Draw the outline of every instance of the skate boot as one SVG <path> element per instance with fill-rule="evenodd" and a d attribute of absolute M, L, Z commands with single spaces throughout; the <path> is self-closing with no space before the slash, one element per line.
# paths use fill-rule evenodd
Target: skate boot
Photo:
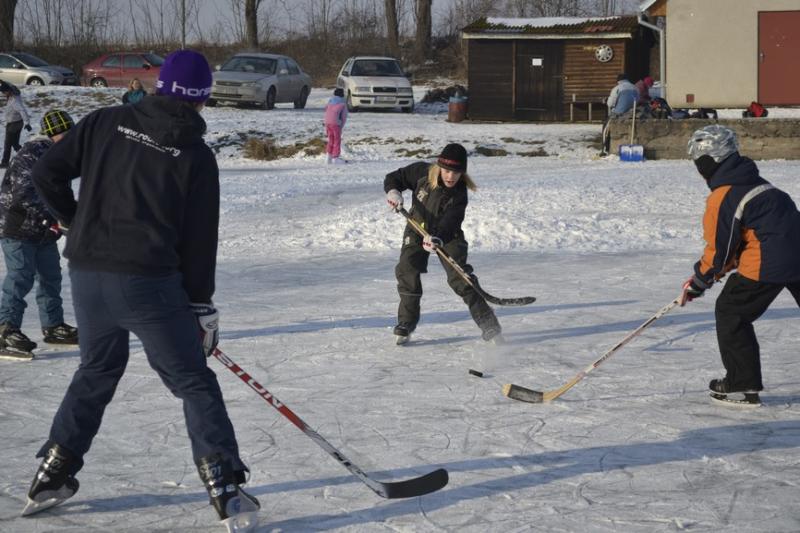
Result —
<path fill-rule="evenodd" d="M 258 517 L 257 512 L 260 507 L 258 500 L 244 491 L 239 485 L 244 479 L 239 480 L 228 460 L 223 460 L 219 453 L 199 460 L 197 465 L 200 476 L 209 494 L 210 502 L 217 512 L 228 533 L 249 533 L 255 531 L 258 525 Z"/>
<path fill-rule="evenodd" d="M 482 339 L 487 342 L 497 345 L 504 343 L 504 339 L 501 334 L 502 328 L 498 325 L 492 325 L 482 329 Z"/>
<path fill-rule="evenodd" d="M 0 356 L 12 359 L 32 359 L 33 355 L 32 350 L 36 348 L 37 344 L 31 340 L 17 328 L 8 324 L 0 324 Z"/>
<path fill-rule="evenodd" d="M 711 399 L 717 403 L 729 406 L 748 408 L 760 407 L 761 403 L 758 390 L 752 389 L 736 389 L 731 386 L 727 378 L 712 379 L 709 384 L 709 388 Z"/>
<path fill-rule="evenodd" d="M 58 325 L 42 329 L 45 343 L 54 344 L 78 345 L 78 329 L 65 323 L 63 323 Z"/>
<path fill-rule="evenodd" d="M 57 444 L 53 444 L 48 450 L 43 461 L 39 467 L 28 493 L 27 503 L 22 512 L 22 516 L 28 516 L 59 504 L 71 497 L 76 493 L 79 487 L 78 480 L 69 473 L 70 466 L 74 465 L 75 460 L 72 454 Z"/>
<path fill-rule="evenodd" d="M 401 322 L 394 327 L 393 332 L 396 338 L 396 345 L 403 345 L 409 342 L 411 334 L 415 328 L 415 327 L 407 323 Z"/>

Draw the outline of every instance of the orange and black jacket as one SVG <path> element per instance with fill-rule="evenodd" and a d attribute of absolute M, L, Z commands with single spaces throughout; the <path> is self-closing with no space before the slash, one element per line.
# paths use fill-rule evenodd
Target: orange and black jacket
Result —
<path fill-rule="evenodd" d="M 706 247 L 703 256 L 695 265 L 695 277 L 707 287 L 733 269 L 737 269 L 739 274 L 751 280 L 772 283 L 783 283 L 800 281 L 800 213 L 790 196 L 760 177 L 756 164 L 750 159 L 736 153 L 726 158 L 707 183 L 712 192 L 707 199 L 703 222 Z"/>

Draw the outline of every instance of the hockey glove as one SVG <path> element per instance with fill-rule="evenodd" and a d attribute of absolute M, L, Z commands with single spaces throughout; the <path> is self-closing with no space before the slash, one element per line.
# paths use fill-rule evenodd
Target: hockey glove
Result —
<path fill-rule="evenodd" d="M 439 247 L 443 246 L 443 241 L 439 238 L 435 236 L 428 235 L 424 237 L 422 245 L 425 250 L 430 253 L 434 252 Z"/>
<path fill-rule="evenodd" d="M 395 189 L 391 189 L 387 194 L 387 202 L 391 208 L 395 211 L 399 211 L 403 206 L 403 198 L 401 192 Z"/>
<path fill-rule="evenodd" d="M 200 329 L 202 346 L 206 357 L 209 357 L 217 346 L 219 338 L 218 326 L 219 314 L 212 301 L 211 303 L 190 303 L 190 308 L 195 315 Z"/>
<path fill-rule="evenodd" d="M 693 276 L 687 279 L 683 285 L 683 289 L 681 297 L 680 306 L 682 306 L 696 298 L 702 297 L 702 296 L 706 288 L 701 287 L 699 282 Z"/>
<path fill-rule="evenodd" d="M 32 131 L 32 128 L 30 124 L 25 124 L 24 127 L 28 132 Z"/>

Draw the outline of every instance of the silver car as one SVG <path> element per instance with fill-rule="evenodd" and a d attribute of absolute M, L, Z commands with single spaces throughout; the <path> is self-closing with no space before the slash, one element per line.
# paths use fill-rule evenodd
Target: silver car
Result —
<path fill-rule="evenodd" d="M 32 85 L 37 86 L 48 85 L 77 84 L 77 76 L 70 70 L 65 67 L 50 65 L 45 61 L 31 54 L 19 52 L 0 53 L 0 79 L 18 85 Z"/>
<path fill-rule="evenodd" d="M 219 102 L 256 104 L 264 109 L 273 109 L 276 103 L 293 103 L 295 108 L 300 109 L 304 108 L 311 88 L 311 79 L 292 58 L 281 55 L 258 53 L 241 53 L 233 56 L 220 66 L 213 75 L 213 84 L 211 97 L 206 104 L 212 106 Z"/>

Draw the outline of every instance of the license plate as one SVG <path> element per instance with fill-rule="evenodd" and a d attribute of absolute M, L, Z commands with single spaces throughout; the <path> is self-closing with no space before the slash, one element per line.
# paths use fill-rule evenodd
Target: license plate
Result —
<path fill-rule="evenodd" d="M 379 96 L 375 98 L 377 102 L 386 103 L 394 103 L 395 101 L 395 97 L 389 96 Z"/>
<path fill-rule="evenodd" d="M 232 95 L 237 94 L 237 90 L 235 88 L 231 88 L 219 86 L 218 86 L 214 88 L 214 92 L 218 93 L 219 94 Z"/>

